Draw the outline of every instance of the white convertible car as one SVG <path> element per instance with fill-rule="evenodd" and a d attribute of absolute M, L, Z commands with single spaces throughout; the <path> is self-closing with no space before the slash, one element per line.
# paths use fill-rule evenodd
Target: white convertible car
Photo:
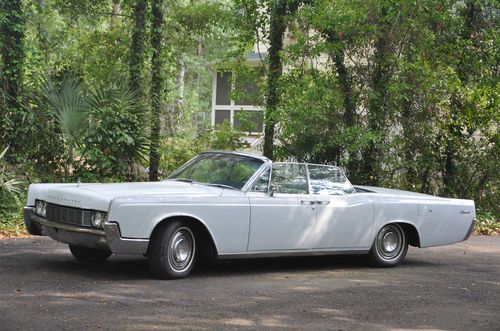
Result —
<path fill-rule="evenodd" d="M 27 229 L 32 235 L 45 235 L 67 244 L 76 259 L 82 261 L 104 261 L 112 254 L 138 254 L 147 256 L 152 274 L 162 278 L 180 278 L 188 275 L 199 258 L 208 257 L 220 259 L 329 254 L 369 254 L 370 260 L 376 266 L 392 267 L 401 262 L 407 253 L 408 245 L 426 247 L 450 244 L 467 240 L 474 228 L 475 208 L 473 200 L 449 199 L 397 190 L 359 186 L 352 186 L 341 169 L 333 166 L 297 163 L 274 163 L 264 157 L 246 153 L 219 151 L 209 151 L 196 156 L 165 180 L 160 182 L 105 184 L 34 184 L 30 186 L 24 216 Z"/>

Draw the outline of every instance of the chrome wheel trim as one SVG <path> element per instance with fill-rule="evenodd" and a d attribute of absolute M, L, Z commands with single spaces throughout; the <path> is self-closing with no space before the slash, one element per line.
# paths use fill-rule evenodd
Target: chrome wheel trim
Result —
<path fill-rule="evenodd" d="M 170 239 L 167 249 L 168 262 L 173 271 L 178 272 L 183 272 L 189 268 L 192 264 L 195 253 L 195 241 L 194 236 L 192 232 L 189 228 L 185 227 L 181 227 L 174 232 Z"/>
<path fill-rule="evenodd" d="M 404 232 L 400 226 L 396 224 L 390 224 L 383 227 L 379 232 L 377 236 L 375 244 L 375 248 L 379 257 L 383 260 L 387 262 L 391 262 L 395 261 L 400 257 L 404 250 L 405 240 L 405 236 Z"/>

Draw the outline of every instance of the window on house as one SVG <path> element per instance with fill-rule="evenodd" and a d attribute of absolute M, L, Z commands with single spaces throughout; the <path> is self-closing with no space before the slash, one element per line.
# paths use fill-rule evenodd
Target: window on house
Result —
<path fill-rule="evenodd" d="M 254 105 L 258 103 L 259 92 L 259 88 L 256 81 L 254 77 L 237 77 L 236 79 L 235 88 L 237 92 L 236 94 L 235 103 L 237 105 Z"/>
<path fill-rule="evenodd" d="M 231 105 L 231 100 L 230 96 L 231 92 L 231 76 L 232 76 L 231 72 L 217 72 L 216 104 L 219 105 Z"/>
<path fill-rule="evenodd" d="M 263 132 L 263 115 L 262 111 L 258 110 L 235 110 L 234 114 L 234 127 L 240 129 L 241 131 L 254 132 Z"/>
<path fill-rule="evenodd" d="M 215 124 L 222 124 L 226 119 L 229 123 L 231 120 L 231 110 L 220 109 L 216 109 L 215 112 Z"/>
<path fill-rule="evenodd" d="M 228 71 L 216 71 L 214 79 L 214 85 L 212 107 L 212 125 L 222 124 L 226 119 L 231 126 L 245 132 L 255 133 L 263 131 L 263 112 L 259 105 L 259 89 L 256 79 L 251 75 L 241 75 L 238 77 L 233 77 L 233 73 Z"/>

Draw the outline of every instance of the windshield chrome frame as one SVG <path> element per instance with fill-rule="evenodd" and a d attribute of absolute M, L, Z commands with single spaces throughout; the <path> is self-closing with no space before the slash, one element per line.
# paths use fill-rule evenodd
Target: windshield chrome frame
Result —
<path fill-rule="evenodd" d="M 255 171 L 255 172 L 246 183 L 241 190 L 244 192 L 248 192 L 255 183 L 260 177 L 263 174 L 268 170 L 272 169 L 272 161 L 268 161 L 262 164 L 260 168 Z M 271 180 L 271 173 L 268 182 L 267 190 L 269 191 L 269 188 Z"/>
<path fill-rule="evenodd" d="M 239 156 L 256 159 L 262 161 L 262 164 L 253 174 L 246 182 L 244 186 L 240 189 L 235 188 L 235 190 L 246 192 L 249 190 L 253 183 L 261 174 L 272 162 L 266 157 L 250 153 L 229 151 L 217 150 L 213 150 L 200 153 L 191 159 L 167 177 L 163 181 L 171 179 L 176 180 L 171 178 L 181 172 L 186 168 L 194 162 L 200 157 L 207 154 L 225 154 Z M 200 182 L 200 184 L 209 184 L 211 183 L 206 183 Z"/>

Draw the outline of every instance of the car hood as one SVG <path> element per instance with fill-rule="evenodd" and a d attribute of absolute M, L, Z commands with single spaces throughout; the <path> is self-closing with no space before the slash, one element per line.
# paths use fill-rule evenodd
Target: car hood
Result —
<path fill-rule="evenodd" d="M 35 197 L 50 203 L 86 209 L 102 210 L 105 211 L 109 209 L 110 202 L 116 198 L 129 198 L 150 196 L 157 196 L 163 198 L 170 196 L 216 196 L 221 195 L 223 189 L 216 187 L 212 187 L 200 184 L 174 181 L 163 181 L 161 182 L 110 183 L 106 184 L 34 184 L 30 186 L 28 201 L 33 206 Z"/>

